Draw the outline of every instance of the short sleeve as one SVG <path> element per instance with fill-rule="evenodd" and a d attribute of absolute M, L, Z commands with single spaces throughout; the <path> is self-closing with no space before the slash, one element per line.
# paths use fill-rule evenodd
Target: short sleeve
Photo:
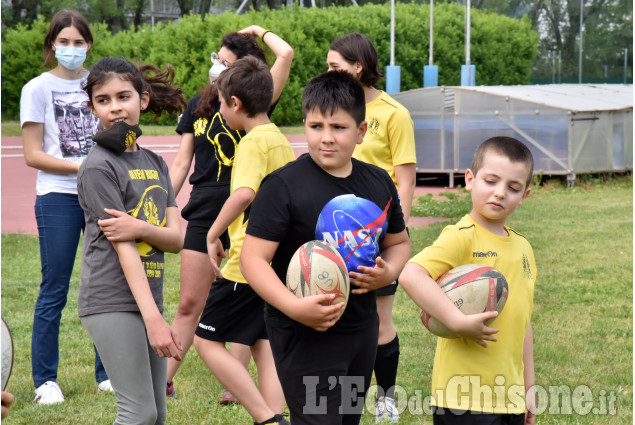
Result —
<path fill-rule="evenodd" d="M 194 112 L 198 105 L 200 99 L 200 95 L 197 95 L 188 102 L 187 109 L 183 113 L 180 118 L 176 130 L 176 131 L 180 136 L 184 133 L 194 133 Z"/>
<path fill-rule="evenodd" d="M 165 161 L 161 157 L 161 165 L 162 173 L 167 179 L 167 207 L 178 207 L 176 200 L 176 198 L 171 180 L 168 167 Z"/>
<path fill-rule="evenodd" d="M 385 174 L 385 178 L 386 184 L 389 189 L 391 197 L 392 208 L 391 208 L 388 222 L 387 233 L 398 233 L 405 230 L 406 226 L 402 209 L 397 189 L 389 175 L 384 170 L 380 170 Z"/>
<path fill-rule="evenodd" d="M 126 211 L 122 195 L 117 180 L 113 174 L 103 169 L 92 168 L 83 170 L 83 172 L 78 180 L 78 192 L 80 197 L 83 201 L 83 206 L 86 214 L 99 219 L 113 218 L 104 212 L 104 208 L 115 209 L 119 211 Z"/>
<path fill-rule="evenodd" d="M 20 102 L 20 117 L 21 127 L 26 122 L 45 123 L 46 102 L 47 100 L 45 94 L 39 92 L 40 87 L 36 80 L 32 80 L 22 88 Z"/>
<path fill-rule="evenodd" d="M 466 245 L 453 226 L 448 226 L 442 232 L 437 239 L 432 245 L 425 248 L 417 254 L 409 261 L 417 264 L 425 268 L 433 279 L 436 280 L 445 272 L 461 265 L 465 256 Z"/>
<path fill-rule="evenodd" d="M 251 205 L 250 217 L 247 228 L 246 233 L 266 240 L 280 242 L 287 234 L 289 230 L 291 216 L 290 205 L 291 205 L 289 191 L 283 181 L 275 175 L 269 175 L 263 182 Z"/>
<path fill-rule="evenodd" d="M 266 153 L 260 148 L 255 140 L 245 138 L 239 143 L 235 158 L 232 174 L 232 182 L 231 187 L 232 191 L 245 187 L 253 190 L 258 193 L 262 180 L 266 177 L 266 171 L 267 157 Z"/>
<path fill-rule="evenodd" d="M 393 162 L 393 166 L 401 165 L 405 164 L 416 163 L 416 152 L 414 132 L 414 124 L 407 110 L 403 109 L 398 109 L 397 113 L 393 114 L 392 121 L 388 127 L 390 146 Z"/>

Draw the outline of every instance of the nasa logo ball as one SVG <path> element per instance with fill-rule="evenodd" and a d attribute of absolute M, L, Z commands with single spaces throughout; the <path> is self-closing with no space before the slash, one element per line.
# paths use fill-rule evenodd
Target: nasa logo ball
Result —
<path fill-rule="evenodd" d="M 0 341 L 2 354 L 1 359 L 1 368 L 2 390 L 6 389 L 11 372 L 14 360 L 14 351 L 13 342 L 10 330 L 3 316 L 1 318 L 1 329 L 0 327 L 1 339 Z"/>
<path fill-rule="evenodd" d="M 442 275 L 437 281 L 441 288 L 455 305 L 466 315 L 496 310 L 500 314 L 508 298 L 508 284 L 504 276 L 495 268 L 481 264 L 467 264 L 455 268 Z M 422 310 L 421 319 L 426 328 L 435 335 L 446 338 L 458 338 L 455 334 L 439 321 Z M 484 322 L 488 325 L 496 318 Z"/>
<path fill-rule="evenodd" d="M 314 239 L 302 245 L 294 254 L 288 267 L 285 286 L 299 298 L 312 295 L 325 294 L 335 294 L 335 298 L 328 304 L 347 303 L 349 297 L 350 283 L 347 268 L 343 259 L 336 249 L 326 243 Z"/>

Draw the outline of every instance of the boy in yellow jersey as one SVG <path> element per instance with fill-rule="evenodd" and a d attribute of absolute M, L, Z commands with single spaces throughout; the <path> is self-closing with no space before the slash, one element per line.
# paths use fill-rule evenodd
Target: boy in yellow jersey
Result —
<path fill-rule="evenodd" d="M 195 334 L 194 345 L 199 355 L 218 379 L 238 400 L 253 418 L 256 424 L 289 424 L 282 415 L 285 401 L 277 375 L 264 323 L 264 302 L 253 290 L 240 272 L 239 259 L 249 217 L 249 207 L 263 180 L 268 174 L 294 159 L 293 150 L 285 137 L 267 116 L 273 93 L 273 82 L 268 66 L 258 59 L 248 56 L 237 61 L 220 75 L 217 81 L 220 101 L 220 111 L 228 125 L 235 130 L 244 130 L 246 134 L 238 145 L 231 177 L 231 192 L 208 233 L 207 242 L 211 263 L 217 277 L 212 287 Z M 249 345 L 258 370 L 259 389 L 255 384 L 247 370 L 225 347 L 226 341 Z M 225 256 L 219 237 L 226 229 L 229 233 L 230 241 L 229 258 L 221 273 L 216 258 Z"/>
<path fill-rule="evenodd" d="M 463 338 L 452 339 L 438 338 L 432 377 L 433 416 L 434 424 L 534 424 L 535 396 L 530 390 L 534 384 L 533 341 L 531 323 L 534 290 L 537 274 L 533 252 L 528 240 L 505 225 L 507 219 L 529 194 L 533 168 L 533 158 L 528 148 L 518 140 L 508 137 L 494 137 L 483 142 L 477 149 L 471 168 L 465 174 L 466 189 L 471 192 L 473 206 L 471 212 L 454 225 L 447 226 L 435 242 L 413 257 L 398 278 L 403 288 L 419 307 Z M 466 316 L 459 311 L 434 281 L 450 269 L 467 263 L 477 263 L 495 267 L 505 276 L 509 286 L 509 296 L 503 311 L 491 324 L 495 329 L 484 325 L 485 320 L 498 316 L 495 311 Z"/>

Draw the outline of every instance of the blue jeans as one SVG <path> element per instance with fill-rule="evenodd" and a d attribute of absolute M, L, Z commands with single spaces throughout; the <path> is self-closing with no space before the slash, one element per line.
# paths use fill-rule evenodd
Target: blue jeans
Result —
<path fill-rule="evenodd" d="M 59 193 L 51 193 L 36 197 L 35 212 L 39 234 L 42 280 L 34 314 L 32 338 L 32 370 L 34 383 L 36 388 L 48 381 L 56 381 L 59 361 L 59 334 L 62 311 L 66 305 L 71 275 L 81 232 L 84 228 L 84 213 L 79 204 L 78 195 Z M 98 353 L 95 349 L 95 373 L 97 382 L 102 382 L 108 378 Z"/>

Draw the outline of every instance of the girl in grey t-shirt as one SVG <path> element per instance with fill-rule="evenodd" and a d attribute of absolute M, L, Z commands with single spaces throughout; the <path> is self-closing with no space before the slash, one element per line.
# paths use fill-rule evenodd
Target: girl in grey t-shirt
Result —
<path fill-rule="evenodd" d="M 84 86 L 94 115 L 101 120 L 104 130 L 94 135 L 95 146 L 82 165 L 78 174 L 78 191 L 80 204 L 85 213 L 86 227 L 84 239 L 81 281 L 78 298 L 78 310 L 81 321 L 93 338 L 112 383 L 117 400 L 117 424 L 134 422 L 164 424 L 167 416 L 165 389 L 168 357 L 180 358 L 181 345 L 176 334 L 164 319 L 162 294 L 164 265 L 164 251 L 180 252 L 183 242 L 177 206 L 167 166 L 160 156 L 139 146 L 137 139 L 141 132 L 138 125 L 141 112 L 149 111 L 159 114 L 164 110 L 177 114 L 186 104 L 180 89 L 172 87 L 172 70 L 163 71 L 148 65 L 139 69 L 123 58 L 103 58 L 93 66 Z"/>

